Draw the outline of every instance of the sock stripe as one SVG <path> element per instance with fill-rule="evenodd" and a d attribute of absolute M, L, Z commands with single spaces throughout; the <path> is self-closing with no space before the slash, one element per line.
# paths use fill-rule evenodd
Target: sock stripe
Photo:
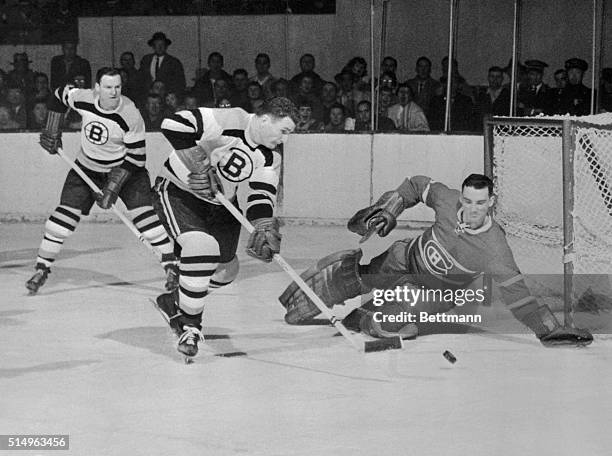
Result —
<path fill-rule="evenodd" d="M 58 206 L 55 211 L 66 216 L 72 219 L 76 222 L 78 223 L 80 220 L 80 216 L 70 211 L 64 207 L 60 206 Z"/>
<path fill-rule="evenodd" d="M 181 257 L 181 263 L 187 264 L 206 263 L 220 263 L 220 255 L 200 255 L 198 256 Z"/>

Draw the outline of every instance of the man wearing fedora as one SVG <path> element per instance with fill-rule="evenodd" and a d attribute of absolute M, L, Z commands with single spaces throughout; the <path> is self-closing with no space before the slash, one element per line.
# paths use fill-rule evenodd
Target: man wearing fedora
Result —
<path fill-rule="evenodd" d="M 34 85 L 35 75 L 34 71 L 30 69 L 29 65 L 31 62 L 26 52 L 22 52 L 13 54 L 13 60 L 12 64 L 14 68 L 7 74 L 6 81 L 6 85 L 9 86 L 19 87 L 25 96 L 34 92 Z"/>
<path fill-rule="evenodd" d="M 154 52 L 146 55 L 141 60 L 140 65 L 141 79 L 145 87 L 150 87 L 152 83 L 157 80 L 163 81 L 170 92 L 183 93 L 185 89 L 186 83 L 183 65 L 176 57 L 169 55 L 166 51 L 171 42 L 163 32 L 156 32 L 148 42 L 148 45 L 152 47 Z"/>

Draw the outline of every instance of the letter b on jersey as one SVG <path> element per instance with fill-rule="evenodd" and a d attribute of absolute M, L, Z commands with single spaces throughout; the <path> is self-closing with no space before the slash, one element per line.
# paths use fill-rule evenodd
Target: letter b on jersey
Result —
<path fill-rule="evenodd" d="M 92 143 L 96 145 L 101 145 L 106 143 L 109 135 L 106 126 L 99 122 L 94 121 L 89 123 L 85 127 L 84 132 L 87 139 Z"/>
<path fill-rule="evenodd" d="M 220 173 L 228 180 L 234 182 L 240 182 L 250 177 L 253 167 L 250 157 L 243 151 L 236 148 L 232 148 L 232 154 L 224 164 L 218 166 Z"/>

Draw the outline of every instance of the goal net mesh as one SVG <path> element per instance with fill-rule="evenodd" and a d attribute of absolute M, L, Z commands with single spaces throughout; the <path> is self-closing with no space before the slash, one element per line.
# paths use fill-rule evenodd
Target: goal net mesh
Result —
<path fill-rule="evenodd" d="M 612 273 L 612 127 L 593 123 L 573 122 L 570 150 L 573 157 L 573 210 L 571 214 L 564 214 L 563 199 L 564 185 L 569 185 L 563 178 L 563 124 L 560 120 L 553 122 L 532 122 L 509 119 L 508 123 L 497 119 L 493 124 L 490 148 L 496 196 L 495 218 L 505 230 L 516 261 L 533 293 L 556 310 L 563 309 L 563 231 L 564 221 L 572 224 L 574 232 L 573 243 L 574 255 L 567 258 L 574 265 L 572 303 L 576 302 L 587 290 L 612 296 L 609 278 Z"/>

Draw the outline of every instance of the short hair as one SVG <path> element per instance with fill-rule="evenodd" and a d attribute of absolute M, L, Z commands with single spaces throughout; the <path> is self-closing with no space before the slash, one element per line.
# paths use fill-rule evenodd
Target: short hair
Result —
<path fill-rule="evenodd" d="M 414 93 L 411 87 L 406 83 L 401 83 L 397 86 L 396 93 L 397 94 L 399 94 L 400 89 L 405 87 L 406 88 L 407 88 L 411 97 L 414 97 Z"/>
<path fill-rule="evenodd" d="M 382 59 L 383 63 L 385 60 L 391 60 L 396 68 L 398 65 L 398 60 L 391 56 L 386 56 Z"/>
<path fill-rule="evenodd" d="M 477 189 L 481 189 L 486 187 L 488 190 L 488 195 L 491 196 L 493 195 L 493 183 L 491 179 L 485 175 L 473 173 L 468 176 L 463 182 L 461 188 L 462 190 L 467 187 L 471 187 Z"/>
<path fill-rule="evenodd" d="M 242 68 L 238 68 L 233 71 L 233 75 L 231 76 L 235 76 L 239 74 L 243 74 L 246 77 L 248 77 L 248 73 L 246 69 Z"/>
<path fill-rule="evenodd" d="M 276 79 L 271 85 L 271 89 L 273 92 L 277 90 L 279 85 L 284 84 L 288 89 L 289 85 L 289 81 L 283 78 L 278 78 L 280 79 Z"/>
<path fill-rule="evenodd" d="M 273 97 L 265 100 L 259 109 L 256 115 L 261 116 L 266 114 L 279 119 L 286 117 L 290 117 L 295 122 L 297 122 L 298 114 L 296 106 L 290 99 L 283 97 Z"/>
<path fill-rule="evenodd" d="M 321 84 L 321 88 L 327 85 L 329 85 L 333 87 L 336 92 L 338 91 L 338 86 L 335 82 L 331 81 L 324 81 L 322 85 Z"/>
<path fill-rule="evenodd" d="M 502 68 L 498 66 L 491 66 L 488 70 L 489 74 L 491 72 L 499 72 L 503 74 L 504 72 Z"/>
<path fill-rule="evenodd" d="M 424 61 L 429 64 L 430 68 L 432 66 L 432 62 L 431 61 L 428 57 L 424 56 L 420 56 L 416 61 L 416 65 L 417 64 L 421 61 Z"/>
<path fill-rule="evenodd" d="M 263 58 L 266 59 L 267 63 L 270 64 L 270 58 L 268 54 L 264 53 L 258 53 L 255 59 L 256 62 L 259 58 Z"/>
<path fill-rule="evenodd" d="M 100 83 L 102 77 L 105 76 L 120 76 L 120 73 L 118 69 L 111 67 L 102 67 L 97 71 L 96 76 L 96 83 Z"/>
<path fill-rule="evenodd" d="M 340 103 L 335 103 L 333 104 L 332 104 L 329 110 L 330 112 L 330 114 L 333 109 L 339 109 L 341 110 L 343 115 L 346 115 L 346 107 Z"/>
<path fill-rule="evenodd" d="M 371 108 L 371 102 L 368 100 L 362 100 L 357 104 L 357 108 L 358 110 L 360 106 L 365 105 L 368 107 L 368 112 Z"/>
<path fill-rule="evenodd" d="M 314 61 L 315 59 L 315 58 L 313 54 L 309 53 L 306 53 L 301 56 L 299 62 L 300 60 L 300 64 L 304 58 L 309 57 L 313 59 Z"/>
<path fill-rule="evenodd" d="M 208 57 L 207 62 L 210 63 L 210 62 L 213 57 L 217 57 L 220 58 L 222 64 L 224 63 L 224 59 L 223 55 L 219 52 L 215 52 L 217 51 L 210 53 Z"/>

